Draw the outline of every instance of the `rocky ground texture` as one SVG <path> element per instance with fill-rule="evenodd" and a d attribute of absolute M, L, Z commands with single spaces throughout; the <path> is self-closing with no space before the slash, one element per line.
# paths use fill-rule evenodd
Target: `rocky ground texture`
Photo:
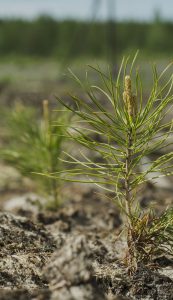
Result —
<path fill-rule="evenodd" d="M 102 199 L 93 189 L 85 191 L 79 196 L 72 200 L 68 201 L 56 211 L 41 211 L 29 201 L 29 197 L 33 198 L 32 194 L 20 197 L 20 206 L 15 205 L 16 197 L 8 201 L 6 199 L 1 207 L 0 218 L 0 299 L 18 300 L 26 300 L 30 299 L 41 300 L 116 300 L 126 299 L 161 300 L 168 300 L 173 299 L 173 264 L 172 260 L 165 257 L 160 258 L 160 269 L 157 271 L 142 266 L 135 275 L 131 278 L 127 275 L 127 271 L 120 263 L 119 257 L 125 255 L 126 244 L 120 234 L 123 224 L 118 211 L 113 203 Z M 153 197 L 153 191 L 148 192 L 141 199 L 143 205 L 151 198 L 156 198 L 156 192 Z M 25 201 L 23 207 L 21 201 Z M 28 206 L 25 204 L 28 200 Z"/>

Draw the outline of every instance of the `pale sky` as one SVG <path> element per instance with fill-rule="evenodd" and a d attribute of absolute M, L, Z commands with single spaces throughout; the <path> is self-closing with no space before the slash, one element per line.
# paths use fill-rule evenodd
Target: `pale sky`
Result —
<path fill-rule="evenodd" d="M 92 18 L 92 9 L 94 0 L 0 0 L 0 17 L 18 17 L 27 18 L 31 19 L 43 14 L 50 15 L 56 18 L 60 19 L 69 18 L 88 19 Z M 114 0 L 115 4 L 115 14 L 113 9 L 112 11 L 112 15 L 114 14 L 118 20 L 126 19 L 135 20 L 147 21 L 152 19 L 156 11 L 159 10 L 162 17 L 166 19 L 173 20 L 173 0 Z M 95 0 L 95 2 L 98 2 L 98 8 L 96 11 L 96 19 L 106 19 L 108 15 L 108 2 L 112 0 Z"/>

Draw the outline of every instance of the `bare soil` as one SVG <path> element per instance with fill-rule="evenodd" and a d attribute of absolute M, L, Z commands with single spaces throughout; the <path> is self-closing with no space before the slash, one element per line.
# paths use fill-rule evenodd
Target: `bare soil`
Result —
<path fill-rule="evenodd" d="M 120 259 L 125 256 L 126 248 L 126 244 L 122 234 L 120 234 L 124 226 L 119 213 L 114 204 L 100 197 L 93 189 L 84 191 L 76 200 L 72 193 L 71 199 L 56 211 L 40 211 L 37 209 L 31 209 L 23 207 L 9 212 L 2 210 L 0 214 L 0 299 L 11 299 L 75 300 L 136 299 L 173 300 L 173 262 L 171 258 L 164 257 L 156 258 L 158 266 L 161 266 L 156 270 L 142 265 L 138 270 L 134 276 L 130 278 L 126 269 Z M 141 198 L 142 204 L 149 200 L 144 193 Z M 155 196 L 147 191 L 151 198 Z"/>

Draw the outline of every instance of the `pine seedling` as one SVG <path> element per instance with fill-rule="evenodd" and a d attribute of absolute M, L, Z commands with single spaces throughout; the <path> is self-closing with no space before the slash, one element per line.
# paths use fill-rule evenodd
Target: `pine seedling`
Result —
<path fill-rule="evenodd" d="M 38 191 L 50 199 L 47 205 L 48 208 L 57 208 L 60 203 L 62 196 L 61 192 L 62 182 L 57 180 L 39 175 L 38 173 L 47 173 L 59 171 L 63 168 L 63 164 L 59 159 L 62 154 L 63 146 L 65 139 L 63 132 L 64 129 L 69 124 L 69 118 L 68 113 L 62 112 L 55 113 L 50 111 L 48 100 L 44 100 L 42 108 L 42 117 L 40 118 L 34 109 L 29 107 L 26 107 L 19 103 L 18 102 L 10 114 L 8 111 L 6 115 L 7 131 L 7 145 L 1 151 L 2 159 L 16 168 L 25 176 L 33 179 Z M 64 124 L 64 128 L 59 127 L 52 126 L 55 118 Z"/>
<path fill-rule="evenodd" d="M 137 193 L 141 185 L 148 180 L 148 174 L 152 180 L 157 180 L 157 175 L 166 176 L 173 174 L 173 152 L 169 152 L 160 156 L 152 161 L 145 169 L 141 167 L 143 158 L 172 144 L 170 138 L 172 134 L 172 121 L 168 122 L 166 120 L 167 113 L 172 109 L 173 103 L 173 96 L 172 92 L 173 80 L 172 74 L 168 81 L 164 80 L 168 66 L 159 76 L 155 67 L 153 67 L 153 85 L 150 93 L 147 99 L 143 99 L 143 92 L 141 79 L 138 71 L 134 72 L 135 57 L 130 66 L 128 66 L 128 60 L 123 60 L 115 82 L 110 72 L 108 75 L 103 73 L 100 69 L 92 68 L 100 78 L 101 85 L 90 84 L 86 75 L 86 83 L 82 82 L 78 77 L 71 72 L 72 76 L 82 88 L 88 97 L 83 99 L 73 95 L 71 96 L 72 104 L 67 103 L 61 99 L 58 99 L 67 110 L 72 112 L 77 118 L 66 131 L 66 136 L 81 146 L 76 157 L 69 153 L 65 153 L 67 158 L 64 160 L 70 167 L 66 170 L 50 174 L 51 177 L 58 178 L 69 182 L 74 181 L 79 182 L 92 183 L 115 195 L 114 200 L 119 206 L 127 221 L 125 225 L 127 234 L 127 252 L 126 261 L 131 273 L 137 269 L 139 264 L 143 262 L 149 263 L 157 249 L 172 252 L 172 244 L 173 216 L 172 211 L 167 211 L 159 218 L 153 216 L 151 212 L 147 213 L 142 211 L 137 200 Z M 87 155 L 85 149 L 89 149 L 91 155 Z M 105 101 L 103 105 L 101 99 Z"/>

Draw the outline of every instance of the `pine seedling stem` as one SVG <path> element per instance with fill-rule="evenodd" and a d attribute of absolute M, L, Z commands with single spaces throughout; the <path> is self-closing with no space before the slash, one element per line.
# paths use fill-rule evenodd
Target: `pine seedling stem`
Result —
<path fill-rule="evenodd" d="M 52 141 L 51 128 L 51 121 L 49 107 L 49 102 L 48 100 L 44 100 L 43 103 L 43 114 L 44 126 L 46 137 L 48 141 L 48 145 L 49 161 L 49 172 L 52 173 L 56 171 L 55 159 L 54 158 L 52 151 L 51 145 Z M 50 190 L 52 191 L 52 195 L 54 203 L 54 207 L 58 207 L 59 206 L 58 187 L 57 181 L 53 178 L 49 178 L 50 184 Z"/>
<path fill-rule="evenodd" d="M 130 167 L 132 156 L 132 149 L 131 151 L 132 143 L 132 130 L 130 129 L 127 135 L 127 144 L 126 157 L 125 178 L 126 201 L 126 209 L 128 217 L 130 223 L 129 225 L 131 226 L 132 217 L 131 206 L 131 199 L 130 182 Z"/>
<path fill-rule="evenodd" d="M 133 215 L 131 209 L 132 211 L 132 205 L 131 184 L 131 166 L 133 154 L 132 145 L 133 147 L 133 133 L 131 123 L 135 119 L 136 111 L 136 104 L 135 97 L 132 93 L 131 83 L 131 79 L 130 76 L 126 76 L 125 79 L 125 86 L 124 90 L 123 97 L 126 113 L 128 114 L 129 120 L 129 124 L 127 124 L 127 132 L 126 151 L 125 172 L 125 190 L 126 210 L 130 227 L 132 227 L 132 223 Z"/>
<path fill-rule="evenodd" d="M 128 223 L 128 233 L 127 237 L 128 253 L 128 263 L 130 267 L 130 269 L 136 269 L 137 265 L 136 258 L 136 250 L 133 231 L 134 219 L 134 215 L 132 211 L 132 204 L 133 198 L 131 186 L 131 168 L 133 156 L 133 152 L 132 148 L 133 144 L 133 131 L 131 125 L 131 123 L 135 118 L 137 111 L 136 101 L 135 97 L 132 93 L 131 83 L 131 79 L 130 76 L 126 76 L 125 79 L 125 87 L 123 95 L 123 98 L 126 111 L 129 117 L 129 121 L 131 121 L 128 125 L 127 136 L 126 151 L 125 172 L 125 191 L 126 211 Z"/>

